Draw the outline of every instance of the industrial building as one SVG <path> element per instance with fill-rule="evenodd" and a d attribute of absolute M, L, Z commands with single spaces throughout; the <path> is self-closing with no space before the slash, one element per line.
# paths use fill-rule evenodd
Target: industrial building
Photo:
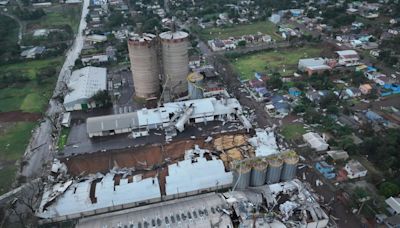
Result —
<path fill-rule="evenodd" d="M 318 198 L 307 186 L 302 184 L 299 180 L 295 179 L 287 182 L 283 182 L 271 185 L 265 185 L 246 190 L 234 191 L 219 193 L 210 193 L 183 198 L 150 205 L 79 219 L 77 227 L 81 228 L 92 227 L 184 227 L 224 227 L 228 228 L 237 227 L 257 227 L 316 227 L 320 228 L 327 227 L 329 223 L 329 217 L 317 202 Z"/>
<path fill-rule="evenodd" d="M 134 85 L 136 96 L 145 98 L 149 98 L 158 96 L 160 92 L 160 83 L 158 55 L 157 52 L 157 39 L 155 35 L 146 33 L 136 34 L 131 35 L 128 41 L 128 47 L 132 73 L 133 77 Z"/>
<path fill-rule="evenodd" d="M 236 98 L 219 99 L 213 98 L 208 98 L 168 103 L 164 103 L 163 107 L 152 109 L 142 109 L 135 112 L 129 113 L 95 117 L 91 117 L 87 119 L 87 132 L 90 137 L 111 135 L 130 132 L 133 132 L 134 137 L 144 136 L 149 134 L 149 130 L 153 129 L 162 128 L 166 130 L 167 136 L 171 137 L 175 136 L 177 130 L 181 132 L 185 129 L 185 124 L 189 122 L 196 123 L 219 120 L 230 121 L 238 119 L 247 130 L 253 127 L 242 112 L 242 107 Z"/>
<path fill-rule="evenodd" d="M 94 108 L 97 106 L 95 102 L 91 102 L 90 98 L 98 92 L 103 91 L 107 89 L 106 85 L 107 79 L 107 68 L 94 67 L 88 66 L 90 67 L 85 67 L 78 70 L 73 71 L 70 78 L 69 82 L 67 86 L 69 91 L 66 95 L 64 99 L 64 106 L 67 111 L 81 110 L 85 110 L 89 108 Z"/>

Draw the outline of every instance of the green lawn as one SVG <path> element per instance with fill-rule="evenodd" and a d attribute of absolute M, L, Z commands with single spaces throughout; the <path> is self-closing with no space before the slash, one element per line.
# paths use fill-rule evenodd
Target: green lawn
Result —
<path fill-rule="evenodd" d="M 39 113 L 43 111 L 47 104 L 49 99 L 52 94 L 52 90 L 54 86 L 55 78 L 45 82 L 40 87 L 34 80 L 22 86 L 17 86 L 5 88 L 0 90 L 0 111 L 3 112 L 16 111 L 20 110 L 26 112 L 30 112 Z"/>
<path fill-rule="evenodd" d="M 282 128 L 282 132 L 281 132 L 283 136 L 287 139 L 292 140 L 296 140 L 301 138 L 303 134 L 307 133 L 302 124 L 289 124 L 291 125 L 287 125 Z"/>
<path fill-rule="evenodd" d="M 59 151 L 62 151 L 64 148 L 67 142 L 70 129 L 71 128 L 67 128 L 63 127 L 61 131 L 61 132 L 58 143 L 58 147 Z"/>
<path fill-rule="evenodd" d="M 253 78 L 255 72 L 269 72 L 267 73 L 278 72 L 284 76 L 288 75 L 292 75 L 297 70 L 298 60 L 302 58 L 306 58 L 319 57 L 321 51 L 319 48 L 309 47 L 306 47 L 276 51 L 267 51 L 254 54 L 245 55 L 234 60 L 232 62 L 237 71 L 240 75 L 242 80 L 247 80 Z"/>
<path fill-rule="evenodd" d="M 0 195 L 1 195 L 9 191 L 14 180 L 16 171 L 17 171 L 17 167 L 13 164 L 8 164 L 10 165 L 4 165 L 0 170 Z"/>
<path fill-rule="evenodd" d="M 15 125 L 7 128 L 6 131 L 0 134 L 0 158 L 1 162 L 0 175 L 0 195 L 10 190 L 11 184 L 13 183 L 17 169 L 15 162 L 23 155 L 28 144 L 31 136 L 31 131 L 33 130 L 37 123 L 31 122 L 16 122 Z"/>
<path fill-rule="evenodd" d="M 35 79 L 37 73 L 40 69 L 45 68 L 49 66 L 61 66 L 62 62 L 63 62 L 64 58 L 63 56 L 59 56 L 59 57 L 47 59 L 39 60 L 32 60 L 26 61 L 19 63 L 3 65 L 0 68 L 0 74 L 3 73 L 12 71 L 13 72 L 20 72 L 25 75 L 29 77 L 31 79 Z"/>
<path fill-rule="evenodd" d="M 282 40 L 282 37 L 276 33 L 276 26 L 272 23 L 268 21 L 260 21 L 262 22 L 257 22 L 250 24 L 240 25 L 236 25 L 231 27 L 223 28 L 222 27 L 210 28 L 202 30 L 200 36 L 203 40 L 209 40 L 217 38 L 222 39 L 226 39 L 230 37 L 236 37 L 244 35 L 256 34 L 258 32 L 265 34 L 271 35 L 273 39 L 278 40 Z"/>
<path fill-rule="evenodd" d="M 0 159 L 4 161 L 15 161 L 19 159 L 23 154 L 27 145 L 28 145 L 31 134 L 32 129 L 36 126 L 36 122 L 17 122 L 14 126 L 9 128 L 4 134 L 0 135 Z"/>
<path fill-rule="evenodd" d="M 74 32 L 77 32 L 80 20 L 81 10 L 81 5 L 66 5 L 56 5 L 45 9 L 47 15 L 37 20 L 31 21 L 28 22 L 28 29 L 49 28 L 53 28 L 59 26 L 66 25 L 70 25 Z"/>

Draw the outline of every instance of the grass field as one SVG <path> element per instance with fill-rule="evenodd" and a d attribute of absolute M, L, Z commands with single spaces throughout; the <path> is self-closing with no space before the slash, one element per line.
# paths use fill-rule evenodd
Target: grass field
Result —
<path fill-rule="evenodd" d="M 276 26 L 272 23 L 268 21 L 263 21 L 255 23 L 242 25 L 237 25 L 230 27 L 224 28 L 220 27 L 216 28 L 210 28 L 202 30 L 200 36 L 203 40 L 209 40 L 217 38 L 222 39 L 226 39 L 230 37 L 236 37 L 244 35 L 256 34 L 258 32 L 265 34 L 271 35 L 273 39 L 278 40 L 282 40 L 282 37 L 276 33 Z"/>
<path fill-rule="evenodd" d="M 59 57 L 47 59 L 39 60 L 31 60 L 23 62 L 12 64 L 2 65 L 0 68 L 0 74 L 6 72 L 14 71 L 16 72 L 20 72 L 25 75 L 29 77 L 31 79 L 35 79 L 36 75 L 40 69 L 45 68 L 49 66 L 61 66 L 62 62 L 63 62 L 64 58 L 63 56 L 59 56 Z"/>
<path fill-rule="evenodd" d="M 47 15 L 37 20 L 29 21 L 27 27 L 29 30 L 41 28 L 53 28 L 59 26 L 66 25 L 70 25 L 74 32 L 77 32 L 80 20 L 81 8 L 81 4 L 77 5 L 56 5 L 45 9 Z"/>
<path fill-rule="evenodd" d="M 27 145 L 31 136 L 31 131 L 35 128 L 36 123 L 30 122 L 16 122 L 15 125 L 8 127 L 4 133 L 0 134 L 0 157 L 1 161 L 0 176 L 0 194 L 7 192 L 10 188 L 13 181 L 14 181 L 15 173 L 17 169 L 15 163 L 24 153 Z"/>
<path fill-rule="evenodd" d="M 10 190 L 12 184 L 14 180 L 15 174 L 17 170 L 17 167 L 13 164 L 3 166 L 0 170 L 0 195 L 5 193 Z"/>
<path fill-rule="evenodd" d="M 63 127 L 61 131 L 61 132 L 58 143 L 58 147 L 59 151 L 62 151 L 64 148 L 67 142 L 70 129 L 68 128 Z"/>
<path fill-rule="evenodd" d="M 282 128 L 282 132 L 281 132 L 283 136 L 287 139 L 292 140 L 296 140 L 301 138 L 303 134 L 307 133 L 302 124 L 289 124 L 291 125 L 287 125 Z"/>
<path fill-rule="evenodd" d="M 35 127 L 36 123 L 32 122 L 18 122 L 12 127 L 8 128 L 6 132 L 0 135 L 0 159 L 4 161 L 15 161 L 19 159 L 24 152 L 30 138 L 32 129 Z"/>
<path fill-rule="evenodd" d="M 282 76 L 291 75 L 297 70 L 298 60 L 304 58 L 318 57 L 321 51 L 319 48 L 309 47 L 301 47 L 303 48 L 289 49 L 277 51 L 267 51 L 254 54 L 251 54 L 240 57 L 232 61 L 232 63 L 239 74 L 242 80 L 247 80 L 253 78 L 255 72 L 269 72 L 267 73 L 279 72 Z"/>

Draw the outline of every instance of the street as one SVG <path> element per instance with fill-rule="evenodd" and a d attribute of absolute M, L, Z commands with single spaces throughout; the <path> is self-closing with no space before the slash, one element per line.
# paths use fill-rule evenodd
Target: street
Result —
<path fill-rule="evenodd" d="M 34 132 L 24 155 L 24 160 L 27 161 L 26 165 L 22 167 L 21 175 L 27 177 L 27 179 L 33 179 L 41 176 L 44 164 L 53 159 L 54 145 L 57 141 L 57 137 L 53 132 L 57 131 L 56 127 L 58 122 L 57 118 L 63 112 L 63 105 L 53 98 L 49 102 L 49 106 L 44 119 L 39 126 Z M 86 27 L 86 22 L 85 18 L 88 13 L 89 0 L 83 0 L 83 5 L 80 23 L 77 35 L 73 44 L 67 53 L 65 61 L 60 71 L 54 92 L 53 97 L 60 94 L 65 85 L 68 81 L 71 74 L 71 67 L 73 67 L 76 60 L 79 56 L 83 46 L 84 40 L 83 32 Z"/>

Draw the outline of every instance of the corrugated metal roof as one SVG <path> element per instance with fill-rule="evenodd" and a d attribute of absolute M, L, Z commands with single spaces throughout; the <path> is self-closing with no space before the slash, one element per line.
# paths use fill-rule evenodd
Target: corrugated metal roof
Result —
<path fill-rule="evenodd" d="M 232 172 L 225 172 L 225 168 L 223 162 L 220 160 L 207 160 L 204 158 L 196 158 L 197 162 L 192 162 L 192 160 L 185 160 L 168 166 L 168 176 L 166 176 L 166 194 L 170 195 L 193 191 L 231 184 L 233 180 Z"/>
<path fill-rule="evenodd" d="M 88 99 L 90 98 L 99 91 L 106 90 L 106 81 L 107 69 L 98 67 L 87 67 L 74 71 L 73 71 L 68 84 L 68 88 L 73 90 L 65 96 L 64 101 L 64 105 L 75 102 L 75 101 L 83 99 Z"/>

